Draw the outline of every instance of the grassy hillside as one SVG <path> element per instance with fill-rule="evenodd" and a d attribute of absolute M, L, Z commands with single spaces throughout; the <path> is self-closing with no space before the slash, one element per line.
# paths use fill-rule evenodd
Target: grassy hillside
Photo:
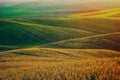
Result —
<path fill-rule="evenodd" d="M 100 17 L 96 18 L 84 18 L 79 16 L 79 18 L 74 17 L 64 18 L 44 18 L 23 19 L 25 18 L 21 19 L 1 19 L 0 22 L 1 26 L 0 24 L 0 46 L 1 44 L 0 50 L 8 50 L 13 48 L 9 47 L 8 49 L 8 46 L 15 46 L 20 47 L 20 46 L 24 47 L 39 46 L 39 45 L 51 43 L 64 40 L 71 39 L 86 37 L 94 35 L 107 34 L 116 32 L 120 32 L 120 30 L 119 26 L 120 26 L 119 22 L 120 20 L 118 19 L 108 18 L 112 16 L 112 15 L 107 16 L 109 17 L 103 18 Z M 111 9 L 99 11 L 84 13 L 81 15 L 88 15 L 89 13 L 89 16 L 96 15 L 104 14 L 113 13 L 117 12 L 119 8 L 115 9 Z M 113 16 L 115 15 L 114 13 Z"/>
<path fill-rule="evenodd" d="M 24 46 L 36 45 L 45 44 L 47 43 L 54 42 L 62 40 L 75 38 L 79 37 L 83 37 L 95 34 L 94 32 L 93 32 L 82 30 L 70 28 L 65 28 L 49 26 L 41 25 L 30 23 L 17 21 L 9 20 L 0 20 L 0 45 L 3 45 Z"/>
<path fill-rule="evenodd" d="M 100 35 L 92 36 L 81 38 L 79 38 L 67 40 L 62 41 L 49 44 L 44 45 L 41 47 L 46 47 L 61 48 L 71 48 L 86 49 L 109 49 L 116 50 L 120 50 L 119 46 L 120 48 L 120 40 L 119 42 L 120 38 L 120 32 L 116 32 L 118 33 L 104 34 Z"/>

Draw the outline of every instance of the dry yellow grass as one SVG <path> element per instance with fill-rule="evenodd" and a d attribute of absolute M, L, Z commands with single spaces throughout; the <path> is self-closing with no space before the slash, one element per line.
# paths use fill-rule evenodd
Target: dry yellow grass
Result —
<path fill-rule="evenodd" d="M 112 16 L 120 13 L 120 8 L 115 8 L 113 9 L 107 9 L 98 11 L 85 13 L 83 14 L 76 14 L 71 16 L 71 17 L 76 18 L 80 17 L 89 18 L 104 18 L 113 17 L 114 19 L 114 16 Z M 120 17 L 115 17 L 116 19 Z"/>
<path fill-rule="evenodd" d="M 120 60 L 118 56 L 117 58 L 118 53 L 110 50 L 83 50 L 75 49 L 71 50 L 67 49 L 46 49 L 33 48 L 29 49 L 17 50 L 9 51 L 1 53 L 0 58 L 0 80 L 120 80 Z M 53 56 L 52 52 L 55 54 L 62 54 L 58 52 L 63 52 L 67 54 L 69 53 L 69 55 L 68 55 L 69 57 L 62 55 L 57 55 L 61 57 L 54 57 L 54 54 Z M 69 56 L 71 54 L 72 55 L 86 55 L 89 54 L 88 57 L 90 58 L 83 58 L 72 56 Z M 41 55 L 37 56 L 29 54 L 32 52 L 34 54 L 45 54 L 45 53 L 47 54 L 43 56 Z M 107 56 L 112 54 L 113 52 L 113 54 L 117 55 L 112 58 L 109 56 L 109 57 Z M 47 50 L 48 50 L 52 53 L 48 54 L 52 56 L 47 56 L 48 52 Z M 19 54 L 19 51 L 23 52 L 24 54 Z M 112 53 L 109 53 L 111 54 L 105 53 L 111 51 Z M 95 54 L 97 54 L 96 58 L 95 59 Z M 26 55 L 26 50 L 28 54 Z M 82 53 L 83 51 L 85 53 L 84 54 Z M 91 53 L 88 53 L 86 52 L 90 52 Z M 92 57 L 93 54 L 94 57 Z M 100 57 L 101 55 L 102 57 L 102 58 Z M 104 53 L 104 57 L 103 55 Z M 98 57 L 99 55 L 99 59 Z M 79 54 L 78 53 L 79 51 Z M 91 57 L 90 55 L 91 54 Z"/>
<path fill-rule="evenodd" d="M 119 80 L 120 78 L 120 74 L 119 76 L 120 70 L 120 63 L 119 65 L 120 60 L 116 58 L 117 59 L 103 59 L 93 60 L 95 59 L 87 60 L 66 60 L 60 61 L 54 60 L 52 61 L 48 59 L 48 61 L 38 61 L 40 60 L 32 61 L 26 61 L 8 62 L 0 63 L 1 66 L 4 66 L 0 68 L 3 69 L 0 71 L 1 79 L 8 80 Z"/>

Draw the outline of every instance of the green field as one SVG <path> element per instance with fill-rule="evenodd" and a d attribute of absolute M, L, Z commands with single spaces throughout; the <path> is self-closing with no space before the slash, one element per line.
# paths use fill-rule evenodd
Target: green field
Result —
<path fill-rule="evenodd" d="M 78 5 L 70 5 L 62 4 L 58 4 L 50 3 L 52 4 L 46 3 L 46 4 L 34 2 L 32 3 L 33 2 L 27 3 L 12 3 L 8 2 L 10 3 L 0 3 L 0 18 L 33 18 L 44 17 L 42 18 L 49 17 L 65 17 L 69 15 L 69 13 L 65 14 L 55 14 L 61 12 L 74 10 L 78 9 L 79 11 L 80 6 Z"/>
<path fill-rule="evenodd" d="M 55 17 L 44 18 L 46 17 L 30 18 L 20 18 L 19 14 L 14 16 L 15 15 L 7 15 L 12 17 L 13 18 L 1 18 L 0 21 L 0 80 L 119 80 L 120 78 L 120 42 L 120 17 L 118 17 L 120 13 L 120 8 L 117 8 L 113 9 L 109 9 L 91 12 L 75 14 L 71 14 L 67 17 L 66 18 L 62 16 L 54 18 Z M 34 16 L 30 14 L 32 14 L 37 15 L 34 13 L 29 13 L 29 11 L 27 16 Z M 10 10 L 10 11 L 3 8 L 4 10 L 9 12 L 15 9 Z M 41 12 L 37 12 L 35 13 L 40 13 Z M 3 14 L 6 15 L 8 14 Z"/>

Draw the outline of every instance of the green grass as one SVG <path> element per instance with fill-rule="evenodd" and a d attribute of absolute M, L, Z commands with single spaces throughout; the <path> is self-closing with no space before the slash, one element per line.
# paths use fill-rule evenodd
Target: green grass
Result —
<path fill-rule="evenodd" d="M 83 30 L 76 29 L 70 28 L 65 28 L 57 27 L 49 26 L 41 25 L 30 23 L 17 21 L 9 20 L 0 20 L 0 25 L 1 23 L 0 30 L 0 45 L 7 45 L 11 46 L 9 45 L 18 46 L 31 46 L 29 45 L 33 46 L 43 44 L 54 42 L 62 40 L 70 39 L 74 38 L 83 37 L 91 35 L 94 35 L 95 33 Z"/>

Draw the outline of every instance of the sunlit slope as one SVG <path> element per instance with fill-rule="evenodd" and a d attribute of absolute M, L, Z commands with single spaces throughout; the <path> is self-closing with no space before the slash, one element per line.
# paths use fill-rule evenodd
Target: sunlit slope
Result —
<path fill-rule="evenodd" d="M 107 58 L 120 57 L 120 53 L 116 51 L 110 50 L 100 49 L 96 50 L 98 49 L 86 49 L 88 50 L 84 49 L 61 49 L 45 48 L 27 48 L 25 49 L 21 49 L 8 51 L 2 52 L 0 54 L 1 57 L 20 56 L 34 56 L 41 57 L 56 58 L 72 58 L 70 59 L 75 58 L 81 59 L 96 58 Z"/>
<path fill-rule="evenodd" d="M 89 18 L 101 18 L 114 17 L 113 15 L 115 15 L 120 14 L 120 8 L 115 8 L 111 9 L 101 10 L 99 11 L 91 12 L 80 14 L 72 15 L 71 17 L 75 18 L 76 16 L 76 18 L 80 17 Z M 119 20 L 119 17 L 115 17 L 118 18 Z"/>
<path fill-rule="evenodd" d="M 23 22 L 10 20 L 0 20 L 0 45 L 9 45 L 24 46 L 37 45 L 44 44 L 48 43 L 62 40 L 75 38 L 88 36 L 93 35 L 94 35 L 94 33 L 89 31 L 82 30 L 70 28 L 63 28 L 59 27 L 47 26 L 35 24 Z"/>
<path fill-rule="evenodd" d="M 33 23 L 45 25 L 49 25 L 57 27 L 73 28 L 87 31 L 94 32 L 98 34 L 100 33 L 104 33 L 119 32 L 120 30 L 120 26 L 119 28 L 120 24 L 120 20 L 111 19 L 107 19 L 93 18 L 59 18 L 53 19 L 49 18 L 51 19 L 31 19 L 33 20 L 29 19 L 28 20 L 24 19 L 19 19 L 19 21 L 21 21 Z"/>
<path fill-rule="evenodd" d="M 85 49 L 109 49 L 116 50 L 120 50 L 120 32 L 116 32 L 118 33 L 105 34 L 101 35 L 92 36 L 81 38 L 79 38 L 67 40 L 62 41 L 49 44 L 44 45 L 41 47 L 46 47 L 61 48 L 70 48 Z"/>

